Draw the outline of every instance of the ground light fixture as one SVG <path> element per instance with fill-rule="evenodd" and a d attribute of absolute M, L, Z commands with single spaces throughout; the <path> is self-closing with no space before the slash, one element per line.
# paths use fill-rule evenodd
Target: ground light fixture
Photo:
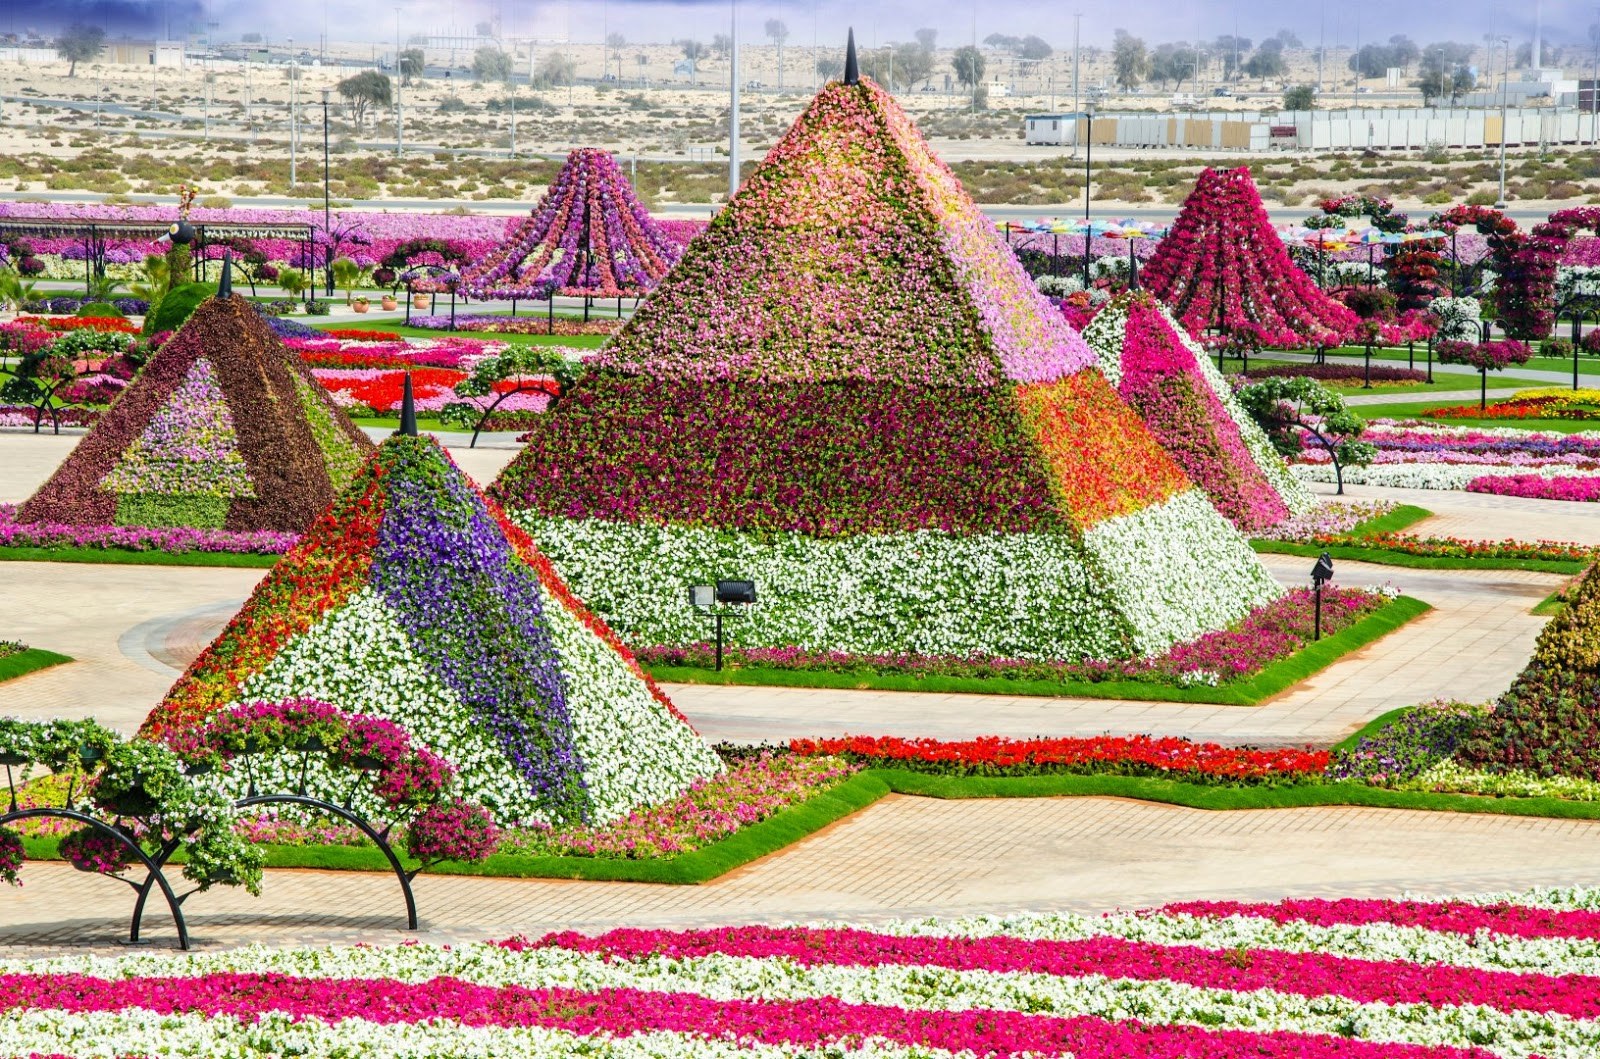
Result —
<path fill-rule="evenodd" d="M 698 614 L 712 619 L 714 627 L 715 657 L 715 669 L 720 672 L 723 667 L 724 641 L 724 620 L 728 618 L 748 617 L 743 608 L 756 603 L 756 586 L 753 580 L 723 579 L 711 584 L 691 585 L 688 590 L 689 604 Z"/>
<path fill-rule="evenodd" d="M 1315 597 L 1314 612 L 1314 641 L 1320 640 L 1321 626 L 1322 594 L 1325 584 L 1332 579 L 1334 572 L 1333 564 L 1329 553 L 1325 551 L 1319 555 L 1311 573 Z"/>

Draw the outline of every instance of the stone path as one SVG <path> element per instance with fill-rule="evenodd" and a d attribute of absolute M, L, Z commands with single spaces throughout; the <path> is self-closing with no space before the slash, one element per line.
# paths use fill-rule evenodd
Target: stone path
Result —
<path fill-rule="evenodd" d="M 1102 798 L 950 801 L 892 796 L 785 850 L 702 886 L 420 876 L 416 885 L 425 941 L 458 942 L 561 929 L 596 931 L 620 925 L 679 927 L 725 923 L 836 920 L 868 921 L 937 915 L 1144 907 L 1194 898 L 1272 899 L 1287 896 L 1395 896 L 1406 890 L 1457 893 L 1546 885 L 1591 884 L 1600 874 L 1600 822 L 1346 808 L 1212 812 Z M 200 947 L 398 942 L 406 938 L 396 880 L 380 873 L 269 871 L 263 898 L 223 888 L 192 898 L 185 911 Z M 0 891 L 0 955 L 40 956 L 82 947 L 117 953 L 132 903 L 126 887 L 55 864 L 28 864 L 23 889 Z M 171 923 L 153 905 L 145 936 L 157 945 L 172 945 Z"/>

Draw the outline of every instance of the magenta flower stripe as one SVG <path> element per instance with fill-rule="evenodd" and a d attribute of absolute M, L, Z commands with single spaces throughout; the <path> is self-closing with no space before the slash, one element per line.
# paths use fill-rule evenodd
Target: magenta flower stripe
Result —
<path fill-rule="evenodd" d="M 1175 981 L 1202 988 L 1241 991 L 1265 990 L 1307 996 L 1337 995 L 1360 1003 L 1407 1004 L 1477 1004 L 1505 1011 L 1553 1012 L 1584 1020 L 1600 1016 L 1600 979 L 1574 975 L 1560 977 L 1445 966 L 1400 965 L 1392 962 L 1256 949 L 1245 955 L 1190 946 L 1169 946 L 1108 937 L 1063 941 L 1006 938 L 892 937 L 859 930 L 747 927 L 683 932 L 620 930 L 595 938 L 570 933 L 546 938 L 541 944 L 637 959 L 652 956 L 688 958 L 713 954 L 759 958 L 784 958 L 804 965 L 919 965 L 991 973 L 1026 973 L 1073 977 L 1091 975 L 1143 981 Z"/>
<path fill-rule="evenodd" d="M 1418 928 L 1436 932 L 1474 935 L 1480 931 L 1520 938 L 1579 938 L 1600 940 L 1600 912 L 1550 909 L 1507 903 L 1393 901 L 1348 898 L 1342 899 L 1300 899 L 1269 903 L 1245 903 L 1226 901 L 1202 901 L 1171 904 L 1160 909 L 1158 914 L 1218 918 L 1234 916 L 1260 918 L 1279 924 L 1300 923 L 1316 926 L 1360 926 L 1379 924 Z"/>
<path fill-rule="evenodd" d="M 1493 1053 L 1480 1049 L 1399 1045 L 1289 1032 L 1252 1033 L 1083 1017 L 1063 1018 L 994 1010 L 934 1011 L 848 1003 L 829 997 L 799 1000 L 718 1000 L 692 994 L 623 989 L 595 990 L 483 986 L 445 977 L 414 984 L 388 979 L 306 979 L 282 975 L 222 973 L 196 978 L 131 978 L 114 981 L 77 974 L 0 976 L 0 1011 L 55 1010 L 84 1013 L 138 1008 L 160 1014 L 202 1014 L 250 1021 L 272 1011 L 327 1021 L 358 1019 L 381 1024 L 449 1020 L 470 1026 L 538 1026 L 622 1037 L 661 1030 L 691 1033 L 729 1041 L 810 1046 L 845 1045 L 873 1036 L 897 1044 L 971 1052 L 979 1056 L 1070 1055 L 1082 1059 L 1491 1059 Z"/>

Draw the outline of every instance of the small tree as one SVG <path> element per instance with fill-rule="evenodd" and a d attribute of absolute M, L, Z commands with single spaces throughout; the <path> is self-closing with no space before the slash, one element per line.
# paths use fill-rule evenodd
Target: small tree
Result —
<path fill-rule="evenodd" d="M 333 261 L 331 267 L 337 286 L 345 292 L 347 305 L 351 302 L 353 292 L 361 274 L 361 268 L 353 259 L 346 257 L 339 257 Z"/>
<path fill-rule="evenodd" d="M 982 81 L 986 67 L 985 58 L 979 49 L 968 45 L 955 50 L 952 60 L 952 66 L 960 85 L 974 88 Z"/>
<path fill-rule="evenodd" d="M 1476 368 L 1480 373 L 1480 410 L 1486 409 L 1487 373 L 1491 370 L 1498 371 L 1510 366 L 1523 364 L 1531 357 L 1532 351 L 1528 345 L 1519 341 L 1507 339 L 1499 341 L 1474 342 L 1468 341 L 1446 341 L 1438 343 L 1436 350 L 1440 362 L 1446 364 L 1461 364 Z"/>
<path fill-rule="evenodd" d="M 617 63 L 617 80 L 621 82 L 623 78 L 622 63 L 622 51 L 627 43 L 626 37 L 618 32 L 610 32 L 605 39 L 607 48 Z"/>
<path fill-rule="evenodd" d="M 539 60 L 534 77 L 535 87 L 546 87 L 572 84 L 576 79 L 577 64 L 571 57 L 561 52 L 549 52 Z"/>
<path fill-rule="evenodd" d="M 423 76 L 425 68 L 425 54 L 422 48 L 408 48 L 400 53 L 397 66 L 403 86 L 409 86 L 414 78 L 419 78 Z"/>
<path fill-rule="evenodd" d="M 0 303 L 15 311 L 21 312 L 25 305 L 37 296 L 35 283 L 14 269 L 0 269 Z"/>
<path fill-rule="evenodd" d="M 73 23 L 66 28 L 57 39 L 56 46 L 57 56 L 69 61 L 69 77 L 75 77 L 76 66 L 79 61 L 88 61 L 98 56 L 103 49 L 106 36 L 105 31 L 101 27 L 82 23 Z"/>
<path fill-rule="evenodd" d="M 512 343 L 501 354 L 478 361 L 470 375 L 455 386 L 455 393 L 466 400 L 449 402 L 440 412 L 440 421 L 472 428 L 473 434 L 469 447 L 474 447 L 479 436 L 501 404 L 515 394 L 545 392 L 563 393 L 576 381 L 582 366 L 547 347 Z"/>
<path fill-rule="evenodd" d="M 476 49 L 472 67 L 475 78 L 479 81 L 508 81 L 512 75 L 513 63 L 511 56 L 501 49 L 489 45 Z"/>
<path fill-rule="evenodd" d="M 1118 28 L 1115 32 L 1112 58 L 1115 80 L 1122 89 L 1130 90 L 1138 85 L 1148 71 L 1149 63 L 1144 40 Z"/>
<path fill-rule="evenodd" d="M 702 42 L 690 39 L 678 42 L 685 59 L 690 63 L 691 85 L 697 84 L 697 70 L 698 62 L 709 55 L 708 47 Z"/>
<path fill-rule="evenodd" d="M 307 290 L 309 283 L 307 273 L 301 269 L 290 267 L 285 267 L 279 270 L 277 281 L 278 286 L 292 299 L 296 299 Z"/>
<path fill-rule="evenodd" d="M 789 31 L 785 23 L 779 19 L 770 19 L 765 22 L 764 28 L 767 37 L 773 40 L 777 49 L 777 87 L 781 89 L 784 84 L 783 46 L 789 35 Z"/>
<path fill-rule="evenodd" d="M 47 411 L 51 415 L 54 433 L 59 434 L 59 406 L 58 395 L 78 378 L 77 365 L 73 356 L 56 352 L 53 345 L 25 355 L 0 388 L 0 400 L 29 406 L 35 409 L 35 434 L 40 432 L 43 416 Z"/>
<path fill-rule="evenodd" d="M 1348 409 L 1340 396 L 1309 377 L 1295 377 L 1272 377 L 1239 388 L 1235 394 L 1243 407 L 1262 428 L 1278 452 L 1286 457 L 1299 454 L 1302 450 L 1300 431 L 1308 434 L 1328 452 L 1335 470 L 1338 495 L 1343 495 L 1342 467 L 1368 465 L 1376 456 L 1376 447 L 1359 439 L 1366 426 L 1365 421 Z"/>
<path fill-rule="evenodd" d="M 369 106 L 386 107 L 392 103 L 392 81 L 387 75 L 370 70 L 349 77 L 337 83 L 336 90 L 350 108 L 352 117 L 359 127 Z"/>
<path fill-rule="evenodd" d="M 1290 111 L 1308 111 L 1315 108 L 1315 89 L 1313 85 L 1305 84 L 1293 86 L 1285 90 L 1283 97 L 1283 109 Z"/>

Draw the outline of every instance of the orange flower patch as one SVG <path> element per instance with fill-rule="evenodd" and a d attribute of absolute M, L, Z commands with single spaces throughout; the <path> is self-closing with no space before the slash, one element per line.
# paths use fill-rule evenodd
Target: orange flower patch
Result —
<path fill-rule="evenodd" d="M 1062 380 L 1018 386 L 1019 407 L 1038 440 L 1055 488 L 1070 517 L 1080 529 L 1160 503 L 1192 486 L 1180 468 L 1152 437 L 1140 419 L 1096 369 L 1084 369 Z"/>

